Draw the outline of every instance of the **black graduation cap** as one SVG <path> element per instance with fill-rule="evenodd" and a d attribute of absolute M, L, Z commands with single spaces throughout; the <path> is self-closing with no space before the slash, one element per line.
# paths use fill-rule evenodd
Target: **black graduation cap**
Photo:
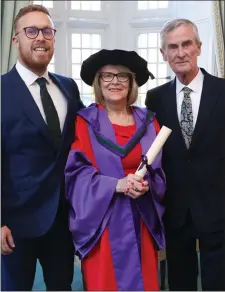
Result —
<path fill-rule="evenodd" d="M 92 86 L 96 74 L 102 66 L 111 65 L 121 65 L 126 67 L 135 74 L 135 78 L 137 83 L 139 87 L 146 83 L 149 78 L 154 79 L 154 75 L 148 70 L 147 65 L 147 61 L 140 56 L 134 51 L 128 51 L 116 49 L 112 50 L 101 49 L 98 53 L 93 54 L 82 63 L 80 75 L 82 80 L 88 85 Z"/>

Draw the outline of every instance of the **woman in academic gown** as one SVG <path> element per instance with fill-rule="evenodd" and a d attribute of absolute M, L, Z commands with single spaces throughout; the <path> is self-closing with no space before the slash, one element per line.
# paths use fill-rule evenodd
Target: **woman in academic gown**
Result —
<path fill-rule="evenodd" d="M 85 289 L 90 290 L 159 290 L 158 280 L 157 251 L 165 246 L 164 231 L 162 221 L 163 209 L 162 202 L 165 190 L 165 177 L 161 167 L 161 152 L 156 158 L 144 179 L 134 174 L 140 163 L 156 136 L 159 129 L 154 113 L 132 105 L 136 102 L 138 95 L 138 87 L 146 83 L 150 77 L 155 78 L 147 69 L 147 62 L 134 51 L 112 50 L 103 50 L 92 55 L 82 63 L 81 78 L 87 84 L 94 87 L 96 103 L 78 112 L 75 133 L 75 139 L 71 147 L 65 171 L 67 198 L 70 204 L 70 212 L 69 223 L 73 238 L 76 253 L 81 260 Z"/>

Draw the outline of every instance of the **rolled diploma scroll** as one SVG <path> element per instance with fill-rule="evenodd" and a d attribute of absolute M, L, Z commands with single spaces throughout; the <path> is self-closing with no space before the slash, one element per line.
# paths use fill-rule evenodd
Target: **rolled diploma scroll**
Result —
<path fill-rule="evenodd" d="M 162 148 L 164 144 L 171 133 L 173 131 L 165 126 L 163 126 L 157 135 L 151 146 L 146 154 L 148 161 L 148 165 L 151 165 Z M 140 164 L 135 174 L 140 176 L 143 177 L 144 177 L 147 171 L 146 166 L 145 164 L 141 163 Z"/>

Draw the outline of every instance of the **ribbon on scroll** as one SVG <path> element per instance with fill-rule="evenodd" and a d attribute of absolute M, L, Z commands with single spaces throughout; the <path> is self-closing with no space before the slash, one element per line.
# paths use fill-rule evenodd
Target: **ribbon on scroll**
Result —
<path fill-rule="evenodd" d="M 151 165 L 162 148 L 164 144 L 168 138 L 172 131 L 172 130 L 168 128 L 165 126 L 163 126 L 156 137 L 146 154 L 142 156 L 142 160 L 135 174 L 140 176 L 143 177 L 144 177 L 147 171 L 151 172 Z"/>

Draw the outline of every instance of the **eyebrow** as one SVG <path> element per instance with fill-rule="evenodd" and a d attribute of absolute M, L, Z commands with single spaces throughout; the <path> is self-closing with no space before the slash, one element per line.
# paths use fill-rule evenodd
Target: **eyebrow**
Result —
<path fill-rule="evenodd" d="M 123 71 L 116 73 L 114 73 L 110 71 L 102 71 L 99 73 L 105 73 L 118 74 L 122 73 L 123 74 L 127 74 L 125 73 L 130 74 L 130 72 L 123 72 Z"/>
<path fill-rule="evenodd" d="M 193 41 L 189 39 L 190 40 L 187 40 L 183 42 L 182 41 L 182 45 L 186 45 L 194 43 L 193 42 Z"/>
<path fill-rule="evenodd" d="M 190 44 L 194 43 L 193 42 L 193 41 L 189 39 L 190 40 L 186 40 L 181 43 L 182 46 Z M 175 43 L 169 43 L 168 46 L 169 47 L 171 48 L 176 47 L 179 45 Z"/>
<path fill-rule="evenodd" d="M 41 27 L 36 25 L 30 25 L 25 27 L 34 28 L 40 28 L 38 29 L 50 28 L 54 29 L 54 28 L 47 25 Z"/>

